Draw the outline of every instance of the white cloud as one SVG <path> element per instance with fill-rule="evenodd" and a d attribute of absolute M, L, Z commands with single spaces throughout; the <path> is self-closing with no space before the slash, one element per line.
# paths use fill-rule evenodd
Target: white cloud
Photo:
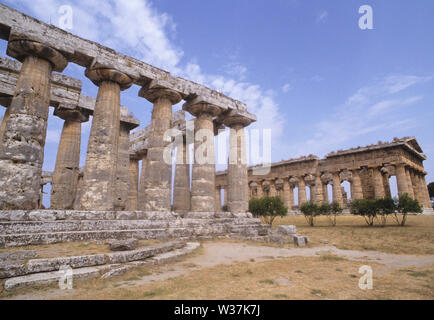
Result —
<path fill-rule="evenodd" d="M 283 85 L 282 90 L 285 94 L 286 93 L 288 92 L 292 89 L 292 85 L 289 83 L 287 83 Z"/>
<path fill-rule="evenodd" d="M 319 13 L 318 13 L 316 21 L 318 23 L 325 22 L 325 21 L 328 16 L 328 12 L 324 10 L 325 11 L 323 11 Z"/>

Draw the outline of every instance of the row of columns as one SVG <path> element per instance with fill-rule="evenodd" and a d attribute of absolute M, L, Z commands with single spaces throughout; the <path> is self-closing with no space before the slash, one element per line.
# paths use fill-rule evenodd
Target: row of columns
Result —
<path fill-rule="evenodd" d="M 127 210 L 171 211 L 171 165 L 164 160 L 164 152 L 170 141 L 164 139 L 165 132 L 171 128 L 172 106 L 182 100 L 181 95 L 175 91 L 162 88 L 143 87 L 138 94 L 154 104 L 147 154 L 141 159 L 129 153 L 129 128 L 120 124 L 120 93 L 132 85 L 133 79 L 118 70 L 94 65 L 86 70 L 85 74 L 98 88 L 98 95 L 94 111 L 83 176 L 78 189 L 81 133 L 81 123 L 88 120 L 88 115 L 56 108 L 56 114 L 65 120 L 60 142 L 52 185 L 52 207 L 62 209 L 97 210 Z M 58 51 L 35 41 L 21 40 L 9 41 L 7 53 L 23 63 L 14 95 L 0 126 L 0 210 L 36 209 L 38 204 L 51 89 L 51 75 L 53 71 L 63 72 L 68 63 L 67 59 Z M 214 136 L 204 135 L 195 143 L 195 155 L 202 142 L 208 142 L 205 158 L 213 160 L 205 163 L 194 161 L 191 186 L 186 144 L 178 156 L 184 160 L 176 166 L 174 197 L 174 208 L 180 211 L 215 212 L 216 195 L 215 191 Z M 229 204 L 231 212 L 247 211 L 248 204 L 247 185 L 247 168 L 243 156 L 245 149 L 243 128 L 251 122 L 235 115 L 222 118 L 231 129 L 231 142 L 233 131 L 237 143 L 241 140 L 241 147 L 231 143 L 229 173 L 231 189 L 229 193 Z M 195 132 L 214 132 L 214 118 L 220 114 L 220 109 L 207 103 L 188 104 L 186 110 L 196 117 Z M 138 178 L 139 160 L 142 160 L 142 178 Z"/>

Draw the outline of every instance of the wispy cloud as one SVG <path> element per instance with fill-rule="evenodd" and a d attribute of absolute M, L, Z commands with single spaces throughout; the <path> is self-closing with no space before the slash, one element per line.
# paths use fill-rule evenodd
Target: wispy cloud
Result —
<path fill-rule="evenodd" d="M 341 148 L 346 142 L 354 140 L 368 134 L 379 131 L 397 130 L 402 132 L 416 126 L 416 121 L 412 118 L 402 119 L 399 108 L 412 106 L 424 98 L 420 96 L 398 97 L 397 93 L 433 78 L 426 77 L 403 75 L 393 75 L 377 81 L 372 85 L 361 88 L 353 95 L 348 98 L 342 105 L 338 106 L 328 119 L 322 121 L 314 125 L 312 133 L 303 143 L 299 143 L 295 148 L 296 153 L 300 155 L 314 153 L 320 155 L 330 152 L 334 148 Z"/>
<path fill-rule="evenodd" d="M 329 14 L 327 14 L 329 13 L 325 10 L 317 14 L 316 22 L 318 23 L 322 23 L 325 22 Z"/>
<path fill-rule="evenodd" d="M 285 94 L 286 93 L 288 92 L 292 89 L 292 85 L 289 83 L 287 83 L 283 85 L 282 90 Z"/>

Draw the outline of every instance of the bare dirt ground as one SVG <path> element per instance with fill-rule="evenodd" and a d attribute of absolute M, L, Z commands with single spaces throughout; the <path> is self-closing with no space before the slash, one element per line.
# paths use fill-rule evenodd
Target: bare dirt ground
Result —
<path fill-rule="evenodd" d="M 412 298 L 427 299 L 434 299 L 434 289 L 432 285 L 434 278 L 434 255 L 420 256 L 384 253 L 376 251 L 342 250 L 332 246 L 310 247 L 306 248 L 280 247 L 248 244 L 240 242 L 213 241 L 204 243 L 200 251 L 179 261 L 156 267 L 143 268 L 130 272 L 126 275 L 109 280 L 91 280 L 79 283 L 70 292 L 51 288 L 30 290 L 25 293 L 8 294 L 1 298 L 12 299 L 169 299 L 175 298 L 204 299 L 214 299 L 220 296 L 229 297 L 218 289 L 212 288 L 206 291 L 207 283 L 202 283 L 204 289 L 195 297 L 179 288 L 179 282 L 186 281 L 192 277 L 199 279 L 201 274 L 215 273 L 215 270 L 228 270 L 222 276 L 221 282 L 234 282 L 241 286 L 247 285 L 248 281 L 241 283 L 242 273 L 231 269 L 247 266 L 247 277 L 254 279 L 266 270 L 268 265 L 272 269 L 281 264 L 286 270 L 270 275 L 270 279 L 259 279 L 252 289 L 255 293 L 253 299 L 268 298 L 272 299 L 325 298 L 348 298 L 360 291 L 356 283 L 361 276 L 358 272 L 358 268 L 363 265 L 372 265 L 375 277 L 384 277 L 397 272 L 398 277 L 415 277 L 419 275 L 427 281 L 415 286 L 425 288 Z M 327 294 L 325 289 L 305 288 L 308 292 L 303 296 L 291 295 L 287 293 L 275 293 L 264 287 L 274 285 L 293 288 L 306 286 L 307 279 L 299 283 L 294 276 L 294 272 L 300 276 L 306 268 L 317 266 L 315 270 L 333 269 L 339 276 L 346 268 L 352 271 L 349 276 L 354 284 L 348 297 L 340 297 L 338 290 Z M 312 287 L 319 279 L 323 277 L 311 273 Z M 171 289 L 157 289 L 160 287 L 175 286 L 175 290 Z M 341 281 L 349 281 L 344 279 L 334 279 L 335 285 Z M 290 269 L 285 268 L 294 262 L 298 263 Z M 237 298 L 247 298 L 250 294 L 245 294 Z M 391 286 L 396 292 L 401 288 Z M 178 295 L 174 294 L 176 290 L 181 291 Z M 384 298 L 375 295 L 371 298 Z M 251 271 L 258 267 L 258 272 Z"/>

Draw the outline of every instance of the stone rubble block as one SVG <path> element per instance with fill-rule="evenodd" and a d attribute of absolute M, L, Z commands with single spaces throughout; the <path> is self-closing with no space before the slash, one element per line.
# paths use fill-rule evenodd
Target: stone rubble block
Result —
<path fill-rule="evenodd" d="M 1 262 L 14 261 L 22 261 L 34 258 L 38 255 L 37 254 L 35 250 L 18 250 L 16 251 L 9 251 L 0 253 L 0 264 Z"/>
<path fill-rule="evenodd" d="M 52 258 L 40 259 L 30 260 L 28 263 L 28 273 L 35 273 L 52 271 L 59 270 L 61 266 L 67 265 L 74 269 L 79 268 L 103 265 L 106 263 L 105 254 L 95 254 L 97 255 L 77 256 L 72 257 Z"/>
<path fill-rule="evenodd" d="M 57 271 L 51 271 L 53 272 L 40 273 L 17 277 L 6 280 L 4 287 L 7 291 L 23 287 L 36 286 L 48 285 L 58 283 L 64 273 Z M 100 270 L 96 267 L 88 267 L 84 268 L 73 270 L 73 281 L 77 280 L 81 280 L 98 277 L 100 274 Z"/>
<path fill-rule="evenodd" d="M 277 232 L 284 235 L 295 235 L 296 233 L 296 226 L 292 225 L 279 225 L 277 229 Z"/>
<path fill-rule="evenodd" d="M 136 239 L 129 239 L 125 240 L 110 240 L 109 242 L 110 250 L 113 251 L 128 251 L 133 250 L 137 248 L 138 242 Z"/>
<path fill-rule="evenodd" d="M 24 275 L 27 273 L 25 264 L 15 261 L 8 261 L 10 262 L 4 261 L 0 261 L 0 279 L 15 277 L 19 276 Z"/>
<path fill-rule="evenodd" d="M 305 236 L 297 235 L 293 235 L 294 243 L 296 246 L 303 247 L 309 242 L 309 238 Z"/>

